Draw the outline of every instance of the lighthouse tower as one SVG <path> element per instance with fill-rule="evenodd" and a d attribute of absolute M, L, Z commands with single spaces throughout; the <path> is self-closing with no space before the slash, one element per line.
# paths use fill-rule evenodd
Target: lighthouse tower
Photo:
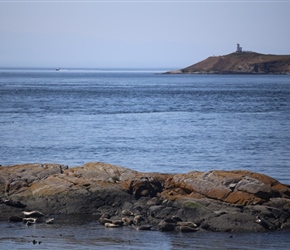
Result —
<path fill-rule="evenodd" d="M 239 42 L 237 45 L 237 48 L 236 52 L 242 52 L 242 46 L 241 48 Z"/>

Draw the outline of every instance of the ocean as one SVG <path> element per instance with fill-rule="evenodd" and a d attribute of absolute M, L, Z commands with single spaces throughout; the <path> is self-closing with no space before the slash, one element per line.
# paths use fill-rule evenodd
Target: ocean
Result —
<path fill-rule="evenodd" d="M 228 170 L 243 169 L 262 173 L 275 178 L 284 184 L 290 184 L 290 75 L 175 75 L 159 74 L 167 70 L 133 69 L 63 69 L 59 71 L 52 69 L 0 69 L 0 165 L 7 166 L 22 163 L 54 163 L 65 164 L 71 167 L 80 166 L 88 162 L 104 162 L 145 172 L 184 173 L 191 171 Z M 46 228 L 15 230 L 14 226 L 8 223 L 0 223 L 0 242 L 4 246 L 25 249 L 34 248 L 26 237 L 40 234 L 47 235 L 51 231 L 69 235 L 70 230 L 76 231 L 78 235 L 93 230 L 88 239 L 84 238 L 72 241 L 57 237 L 47 241 L 47 250 L 51 246 L 57 248 L 94 249 L 98 247 L 129 249 L 151 249 L 157 247 L 161 249 L 265 249 L 290 248 L 289 232 L 264 234 L 238 234 L 232 235 L 219 233 L 171 234 L 156 232 L 137 232 L 126 229 L 105 230 L 90 220 L 89 222 L 59 224 L 57 230 Z M 102 234 L 103 243 L 93 237 Z M 43 237 L 41 246 L 45 247 L 47 238 Z M 4 231 L 13 235 L 8 237 Z M 149 240 L 151 245 L 145 244 Z"/>

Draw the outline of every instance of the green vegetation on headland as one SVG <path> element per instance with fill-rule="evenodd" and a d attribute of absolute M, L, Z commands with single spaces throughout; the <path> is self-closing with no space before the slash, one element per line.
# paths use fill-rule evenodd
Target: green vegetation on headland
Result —
<path fill-rule="evenodd" d="M 221 56 L 211 56 L 204 60 L 192 65 L 182 69 L 178 70 L 173 70 L 165 73 L 172 74 L 290 74 L 290 55 L 274 55 L 262 54 L 254 52 L 235 52 L 230 54 Z"/>

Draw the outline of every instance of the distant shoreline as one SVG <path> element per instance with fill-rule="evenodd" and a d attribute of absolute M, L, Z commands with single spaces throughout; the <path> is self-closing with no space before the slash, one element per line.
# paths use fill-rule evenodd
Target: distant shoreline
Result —
<path fill-rule="evenodd" d="M 171 71 L 160 73 L 162 74 L 166 74 L 171 75 L 169 74 L 175 75 L 179 75 L 177 74 L 184 75 L 290 75 L 290 73 L 254 73 L 248 72 L 250 73 L 244 72 L 231 72 L 233 71 L 225 72 L 179 72 L 175 70 Z"/>
<path fill-rule="evenodd" d="M 213 56 L 206 59 L 197 63 L 182 69 L 172 70 L 163 73 L 165 74 L 217 74 L 250 75 L 290 75 L 290 55 L 267 55 L 254 52 L 235 52 L 230 54 L 222 56 Z"/>

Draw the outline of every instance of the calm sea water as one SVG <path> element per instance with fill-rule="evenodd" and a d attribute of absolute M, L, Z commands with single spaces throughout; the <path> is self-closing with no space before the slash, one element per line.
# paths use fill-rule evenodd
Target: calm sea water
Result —
<path fill-rule="evenodd" d="M 232 170 L 243 169 L 260 172 L 271 176 L 284 183 L 290 184 L 290 76 L 284 75 L 277 76 L 271 75 L 165 75 L 153 70 L 64 70 L 0 69 L 0 165 L 10 165 L 20 163 L 50 162 L 78 166 L 91 161 L 100 161 L 148 172 L 184 173 L 193 170 L 206 171 L 216 169 Z M 232 248 L 232 238 L 227 241 L 228 235 L 215 234 L 210 242 L 202 233 L 194 236 L 132 231 L 128 229 L 105 231 L 106 237 L 115 239 L 117 233 L 126 244 L 130 239 L 132 249 L 137 248 L 146 249 L 142 242 L 156 237 L 156 246 L 177 249 L 172 241 L 183 244 L 185 248 L 197 243 L 196 249 L 218 246 L 217 240 L 226 247 Z M 254 236 L 247 234 L 247 236 L 237 235 L 235 239 L 246 243 L 248 238 L 254 242 L 250 244 L 264 248 L 273 247 L 267 240 L 269 235 Z M 82 234 L 91 228 L 98 235 L 105 232 L 94 225 L 89 223 L 79 226 L 72 225 L 59 229 L 68 233 L 70 229 Z M 6 230 L 15 233 L 14 237 L 40 233 L 43 229 L 30 232 L 27 228 L 16 230 L 13 225 L 7 224 Z M 78 245 L 77 241 L 65 241 L 57 236 L 55 240 L 58 247 L 68 248 Z M 95 238 L 93 243 L 88 245 L 88 250 L 99 244 Z M 87 242 L 83 238 L 80 247 Z M 11 239 L 17 245 L 19 241 Z M 109 242 L 103 244 L 103 245 L 111 246 Z M 136 236 L 141 242 L 136 243 Z M 0 237 L 3 232 L 0 227 Z"/>

